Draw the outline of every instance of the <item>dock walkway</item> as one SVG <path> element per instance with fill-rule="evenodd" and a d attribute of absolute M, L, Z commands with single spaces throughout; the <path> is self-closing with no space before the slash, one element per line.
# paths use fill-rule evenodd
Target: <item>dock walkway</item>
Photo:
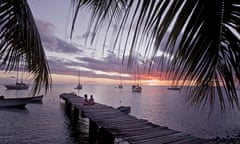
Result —
<path fill-rule="evenodd" d="M 124 140 L 131 144 L 166 144 L 164 143 L 173 144 L 210 144 L 214 143 L 185 133 L 170 129 L 166 127 L 160 126 L 152 123 L 146 120 L 137 118 L 128 114 L 124 113 L 117 109 L 110 106 L 105 105 L 97 103 L 93 105 L 83 105 L 84 98 L 77 96 L 73 93 L 64 93 L 60 95 L 61 99 L 65 100 L 65 106 L 74 111 L 78 118 L 80 114 L 85 117 L 89 119 L 90 123 L 89 128 L 89 139 L 91 138 L 93 141 L 96 137 L 98 131 L 102 132 L 107 139 L 107 144 L 114 143 L 114 138 L 119 138 Z"/>

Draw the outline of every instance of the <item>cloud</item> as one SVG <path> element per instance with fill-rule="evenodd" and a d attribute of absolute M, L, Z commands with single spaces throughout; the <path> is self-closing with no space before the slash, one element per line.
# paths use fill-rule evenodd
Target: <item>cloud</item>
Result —
<path fill-rule="evenodd" d="M 62 53 L 80 53 L 83 51 L 81 50 L 72 44 L 68 42 L 65 40 L 59 38 L 55 36 L 55 26 L 52 24 L 51 23 L 40 20 L 37 20 L 37 25 L 40 32 L 41 38 L 44 46 L 47 51 L 52 51 Z"/>
<path fill-rule="evenodd" d="M 84 48 L 81 44 L 71 43 L 68 41 L 59 37 L 56 33 L 55 26 L 51 23 L 40 20 L 36 20 L 39 29 L 44 47 L 45 48 L 48 59 L 49 66 L 52 73 L 78 75 L 78 71 L 81 67 L 81 75 L 84 76 L 94 78 L 108 78 L 117 79 L 120 77 L 117 75 L 110 75 L 110 73 L 121 73 L 130 74 L 134 75 L 135 72 L 134 67 L 136 64 L 134 64 L 133 69 L 127 68 L 128 56 L 125 56 L 124 64 L 122 64 L 122 56 L 121 58 L 112 51 L 106 51 L 106 56 L 101 58 L 93 56 L 92 49 Z M 155 58 L 154 68 L 156 68 L 160 60 L 160 56 Z M 142 72 L 146 71 L 142 63 L 137 64 L 140 66 Z M 82 37 L 89 36 L 89 33 L 82 36 Z M 137 61 L 140 62 L 142 61 Z"/>
<path fill-rule="evenodd" d="M 55 30 L 55 26 L 52 24 L 48 22 L 40 20 L 36 20 L 36 22 L 38 29 L 41 34 L 48 35 L 53 35 L 53 34 Z"/>

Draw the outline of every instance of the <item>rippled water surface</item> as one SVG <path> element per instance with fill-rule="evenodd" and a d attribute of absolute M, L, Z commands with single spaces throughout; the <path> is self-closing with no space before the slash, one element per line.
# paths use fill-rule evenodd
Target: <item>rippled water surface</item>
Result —
<path fill-rule="evenodd" d="M 196 111 L 191 107 L 187 107 L 183 89 L 180 91 L 171 91 L 167 90 L 167 87 L 157 87 L 143 86 L 143 90 L 142 93 L 131 93 L 130 86 L 126 86 L 122 89 L 115 88 L 111 85 L 95 86 L 97 85 L 83 85 L 83 89 L 79 91 L 74 91 L 75 85 L 62 85 L 53 85 L 52 91 L 45 95 L 42 104 L 28 104 L 25 109 L 20 109 L 0 108 L 0 138 L 1 144 L 22 143 L 34 143 L 38 144 L 42 143 L 63 144 L 87 143 L 88 133 L 88 119 L 82 119 L 77 123 L 72 122 L 71 118 L 66 113 L 64 109 L 64 103 L 59 98 L 59 94 L 66 92 L 75 92 L 79 95 L 88 94 L 93 94 L 96 102 L 117 107 L 121 105 L 127 105 L 131 106 L 131 114 L 139 118 L 146 119 L 154 123 L 162 126 L 166 126 L 172 129 L 186 132 L 199 137 L 207 138 L 235 136 L 240 134 L 240 114 L 238 111 L 234 112 L 230 110 L 226 113 L 221 114 L 218 108 L 215 109 L 209 118 L 207 110 Z M 0 86 L 0 94 L 9 97 L 16 97 L 27 96 L 29 92 L 24 90 L 22 91 L 11 91 L 7 90 L 2 86 Z"/>

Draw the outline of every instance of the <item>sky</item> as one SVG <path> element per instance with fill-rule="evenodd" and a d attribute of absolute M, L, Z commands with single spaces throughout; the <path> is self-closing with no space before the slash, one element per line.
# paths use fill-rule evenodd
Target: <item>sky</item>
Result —
<path fill-rule="evenodd" d="M 97 41 L 92 45 L 85 43 L 86 37 L 92 33 L 87 31 L 90 18 L 89 11 L 85 9 L 81 10 L 78 17 L 72 39 L 70 39 L 70 32 L 73 15 L 73 9 L 69 0 L 28 0 L 29 5 L 41 36 L 42 41 L 52 75 L 53 83 L 77 83 L 79 70 L 80 71 L 81 83 L 96 83 L 115 84 L 119 83 L 121 76 L 123 83 L 129 84 L 134 83 L 135 75 L 135 70 L 127 67 L 126 61 L 122 65 L 122 51 L 114 50 L 107 45 L 103 45 L 104 36 L 100 34 Z M 163 85 L 170 83 L 163 78 L 164 73 L 148 74 L 147 73 L 143 74 L 145 70 L 141 69 L 139 73 L 141 73 L 142 84 L 153 85 Z"/>

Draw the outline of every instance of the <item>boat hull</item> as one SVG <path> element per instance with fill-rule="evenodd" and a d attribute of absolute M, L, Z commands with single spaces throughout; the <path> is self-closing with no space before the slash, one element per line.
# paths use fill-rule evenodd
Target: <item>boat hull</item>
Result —
<path fill-rule="evenodd" d="M 5 86 L 7 90 L 25 90 L 29 88 L 30 87 L 26 84 L 22 83 L 19 83 L 15 84 L 3 85 Z"/>
<path fill-rule="evenodd" d="M 121 106 L 117 108 L 122 112 L 127 113 L 125 114 L 129 114 L 131 110 L 131 107 L 129 106 Z"/>
<path fill-rule="evenodd" d="M 118 88 L 121 89 L 123 88 L 123 85 L 118 85 Z"/>
<path fill-rule="evenodd" d="M 24 98 L 29 99 L 29 102 L 32 103 L 42 103 L 43 95 L 38 95 L 40 96 L 26 97 Z"/>
<path fill-rule="evenodd" d="M 18 108 L 25 108 L 25 105 L 29 103 L 29 100 L 25 99 L 19 99 L 15 98 L 17 99 L 11 98 L 12 99 L 8 98 L 10 99 L 1 99 L 0 102 L 0 107 L 3 108 L 11 107 Z"/>
<path fill-rule="evenodd" d="M 176 87 L 169 87 L 168 90 L 180 90 L 182 88 Z"/>
<path fill-rule="evenodd" d="M 13 98 L 5 98 L 2 96 L 0 96 L 0 107 L 10 107 L 23 108 L 27 105 L 25 104 L 32 103 L 42 103 L 42 101 L 43 95 L 38 95 L 40 96 L 29 97 Z"/>
<path fill-rule="evenodd" d="M 79 83 L 77 86 L 77 87 L 74 88 L 79 90 L 82 89 L 82 84 Z"/>
<path fill-rule="evenodd" d="M 136 92 L 140 93 L 142 90 L 142 88 L 140 86 L 134 85 L 132 87 L 132 92 Z"/>

